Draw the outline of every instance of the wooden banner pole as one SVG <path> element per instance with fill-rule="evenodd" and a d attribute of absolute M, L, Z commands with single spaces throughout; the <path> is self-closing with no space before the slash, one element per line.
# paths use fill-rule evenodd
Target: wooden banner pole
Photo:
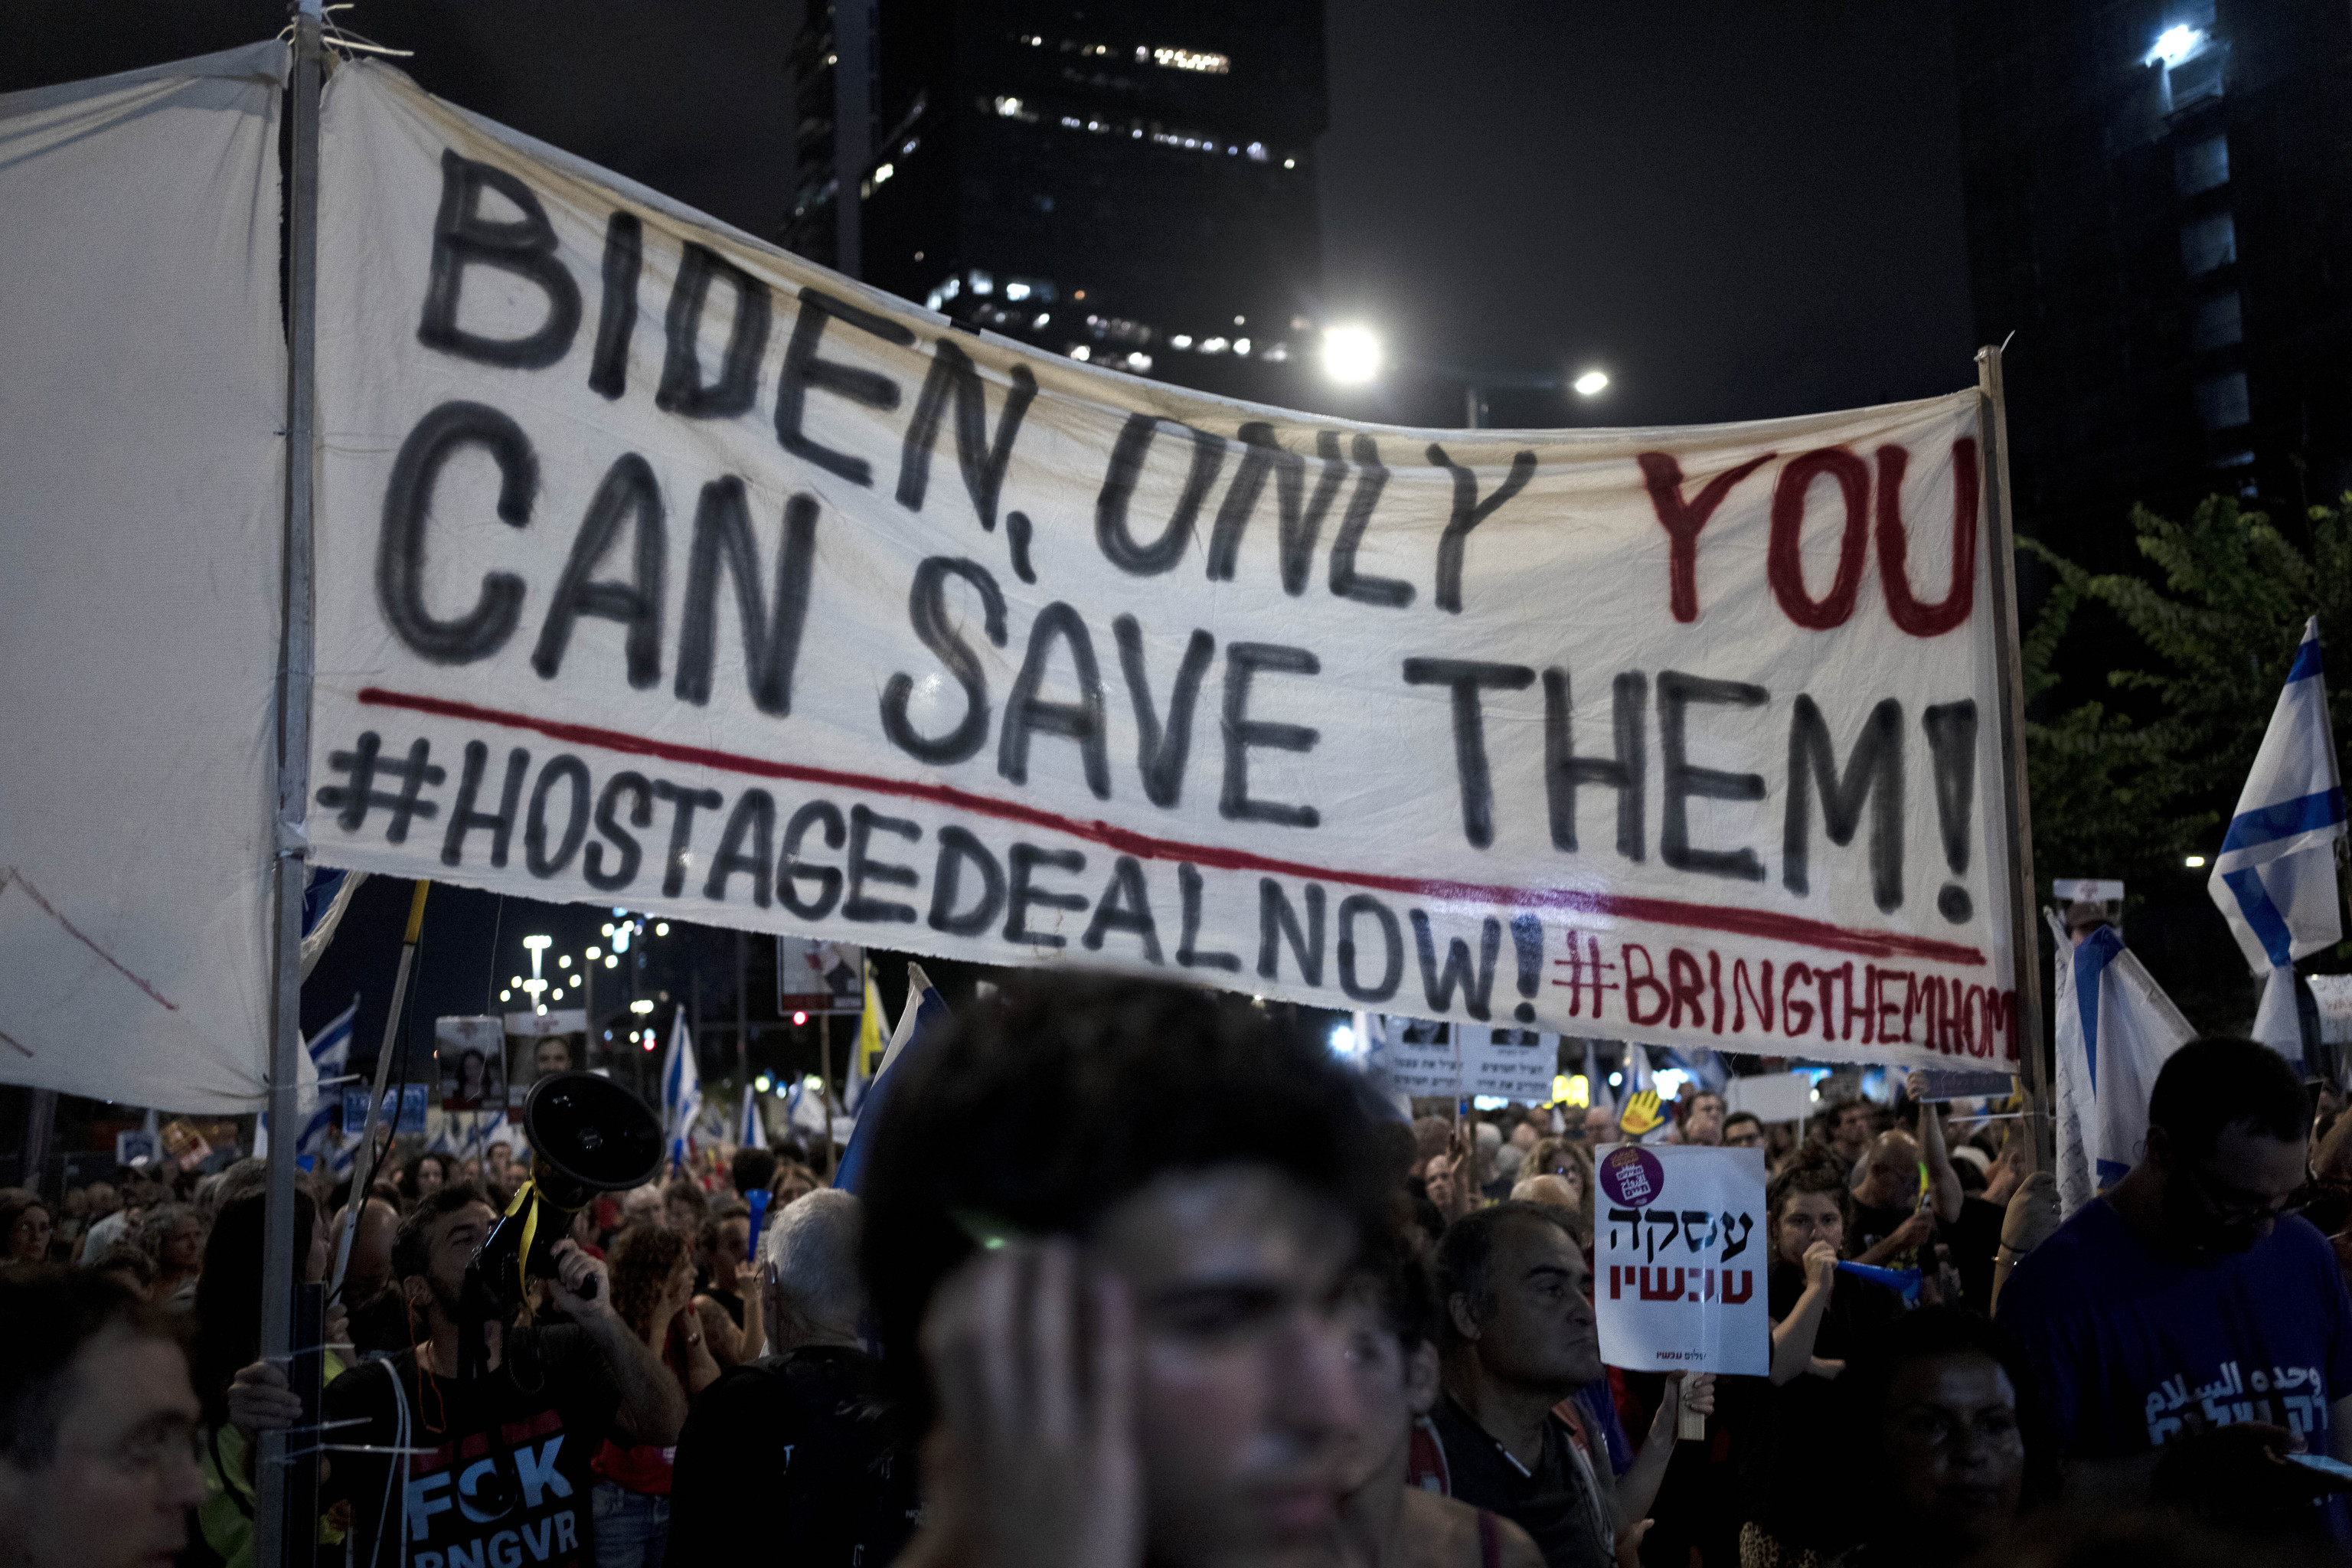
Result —
<path fill-rule="evenodd" d="M 2030 1150 L 2037 1170 L 2054 1171 L 2053 1100 L 2045 1051 L 2039 957 L 2039 929 L 2032 915 L 2035 890 L 2023 710 L 2021 629 L 2015 580 L 2015 545 L 2000 348 L 1990 345 L 1979 350 L 1980 459 L 1989 526 L 1988 552 L 1992 579 L 1992 611 L 2001 668 L 1999 685 L 2002 792 L 2010 830 L 2009 910 L 2015 989 L 2013 1024 L 2023 1057 L 2021 1074 L 2032 1114 Z"/>

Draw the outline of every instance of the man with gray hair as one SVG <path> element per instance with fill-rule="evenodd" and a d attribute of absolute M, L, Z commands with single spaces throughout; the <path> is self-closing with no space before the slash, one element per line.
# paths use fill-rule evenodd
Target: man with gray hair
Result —
<path fill-rule="evenodd" d="M 697 1398 L 677 1446 L 667 1560 L 678 1563 L 747 1561 L 788 1541 L 795 1562 L 845 1565 L 891 1561 L 909 1536 L 919 1504 L 913 1435 L 886 1401 L 879 1363 L 866 1350 L 861 1330 L 868 1308 L 858 1260 L 864 1215 L 859 1199 L 845 1191 L 823 1190 L 801 1197 L 773 1215 L 759 1246 L 770 1352 L 755 1363 L 728 1370 Z"/>

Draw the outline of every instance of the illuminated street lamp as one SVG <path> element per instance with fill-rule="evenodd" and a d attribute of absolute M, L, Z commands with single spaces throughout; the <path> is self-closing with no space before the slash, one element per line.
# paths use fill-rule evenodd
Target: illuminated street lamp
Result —
<path fill-rule="evenodd" d="M 1611 380 L 1606 374 L 1597 369 L 1587 371 L 1577 376 L 1571 384 L 1573 390 L 1580 395 L 1590 397 L 1597 395 L 1608 387 Z"/>
<path fill-rule="evenodd" d="M 1344 325 L 1327 328 L 1323 333 L 1322 362 L 1326 375 L 1340 384 L 1362 384 L 1378 377 L 1383 362 L 1380 339 L 1367 328 L 1358 325 Z"/>

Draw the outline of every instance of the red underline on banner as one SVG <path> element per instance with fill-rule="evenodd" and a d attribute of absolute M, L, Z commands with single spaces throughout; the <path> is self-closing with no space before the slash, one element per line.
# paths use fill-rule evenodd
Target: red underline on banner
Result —
<path fill-rule="evenodd" d="M 1261 871 L 1452 901 L 1598 915 L 1745 936 L 1873 957 L 1901 957 L 1979 968 L 1988 963 L 1979 948 L 1901 933 L 1849 929 L 1808 918 L 1654 898 L 1559 889 L 1529 889 L 1394 876 L 1320 867 L 1233 849 L 1154 837 L 1097 820 L 1090 822 L 946 785 L 860 774 L 667 742 L 467 703 L 369 687 L 358 693 L 360 702 L 532 731 L 558 741 L 757 777 L 836 787 L 919 800 L 1046 829 L 1147 859 L 1184 861 L 1217 869 Z"/>

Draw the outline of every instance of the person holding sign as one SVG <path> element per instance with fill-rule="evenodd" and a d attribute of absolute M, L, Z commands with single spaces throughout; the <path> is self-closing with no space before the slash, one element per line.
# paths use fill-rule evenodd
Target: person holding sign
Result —
<path fill-rule="evenodd" d="M 1674 1447 L 1681 1411 L 1714 1412 L 1714 1376 L 1671 1373 L 1648 1439 L 1631 1469 L 1616 1479 L 1569 1397 L 1604 1374 L 1581 1243 L 1566 1212 L 1539 1204 L 1506 1202 L 1455 1222 L 1438 1251 L 1444 1394 L 1432 1418 L 1442 1446 L 1442 1469 L 1453 1496 L 1510 1519 L 1532 1536 L 1551 1568 L 1590 1568 L 1633 1560 Z"/>

